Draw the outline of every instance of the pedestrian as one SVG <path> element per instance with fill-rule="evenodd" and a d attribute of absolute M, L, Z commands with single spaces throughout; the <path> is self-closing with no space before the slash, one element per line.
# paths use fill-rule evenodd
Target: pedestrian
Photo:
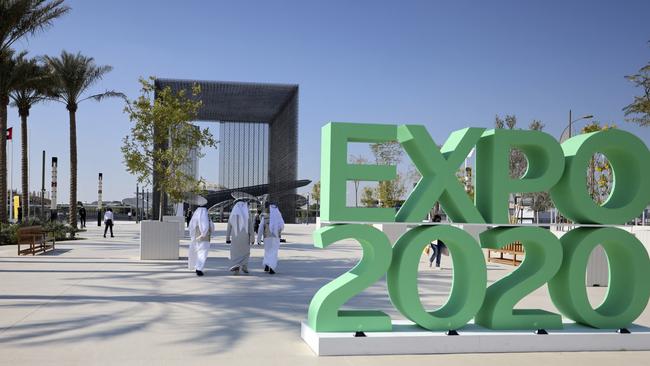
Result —
<path fill-rule="evenodd" d="M 441 255 L 443 252 L 447 252 L 447 248 L 442 240 L 438 239 L 434 245 L 433 241 L 430 245 L 429 261 L 430 267 L 432 267 L 434 260 L 436 265 L 435 268 L 439 270 L 441 261 Z M 433 222 L 441 222 L 441 217 L 439 214 L 435 214 L 433 218 Z"/>
<path fill-rule="evenodd" d="M 80 227 L 82 228 L 86 228 L 86 211 L 85 207 L 81 203 L 78 213 L 79 211 Z"/>
<path fill-rule="evenodd" d="M 104 217 L 105 230 L 104 231 L 104 238 L 106 238 L 107 231 L 108 231 L 110 227 L 110 231 L 111 237 L 114 237 L 113 232 L 113 223 L 114 217 L 113 212 L 111 208 L 107 208 Z"/>
<path fill-rule="evenodd" d="M 192 210 L 188 208 L 185 219 L 186 221 L 186 226 L 189 228 L 190 221 L 192 217 Z"/>
<path fill-rule="evenodd" d="M 254 230 L 256 238 L 259 232 L 259 229 L 261 221 L 261 217 L 262 213 L 261 209 L 258 209 L 255 216 L 254 221 Z M 260 241 L 256 244 L 261 245 Z"/>
<path fill-rule="evenodd" d="M 226 243 L 231 244 L 230 249 L 230 270 L 234 275 L 239 274 L 240 270 L 248 275 L 248 264 L 250 256 L 250 247 L 255 241 L 253 222 L 252 218 L 249 214 L 249 207 L 247 203 L 243 201 L 238 201 L 235 204 L 229 216 L 226 234 Z"/>
<path fill-rule="evenodd" d="M 195 210 L 189 224 L 189 229 L 191 240 L 188 253 L 188 266 L 189 270 L 194 270 L 197 276 L 203 276 L 204 274 L 203 270 L 207 259 L 210 246 L 211 235 L 215 231 L 214 226 L 208 215 L 207 207 L 200 207 Z"/>
<path fill-rule="evenodd" d="M 284 221 L 279 210 L 275 204 L 271 204 L 269 207 L 269 211 L 268 218 L 266 215 L 262 215 L 257 239 L 259 245 L 263 236 L 264 244 L 264 258 L 263 260 L 264 270 L 270 274 L 275 274 L 277 269 L 279 248 L 280 244 L 280 237 L 281 233 L 284 228 Z"/>

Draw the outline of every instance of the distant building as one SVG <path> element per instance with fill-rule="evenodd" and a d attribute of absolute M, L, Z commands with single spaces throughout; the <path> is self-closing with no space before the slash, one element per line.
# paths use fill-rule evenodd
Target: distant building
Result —
<path fill-rule="evenodd" d="M 219 169 L 219 184 L 229 189 L 267 185 L 270 202 L 277 202 L 286 222 L 295 222 L 296 198 L 298 125 L 298 84 L 273 84 L 163 79 L 156 79 L 155 84 L 157 91 L 169 86 L 173 91 L 188 90 L 196 83 L 202 88 L 199 98 L 203 101 L 196 120 L 220 122 Z M 156 189 L 158 177 L 154 175 L 153 215 L 157 218 L 160 194 Z"/>

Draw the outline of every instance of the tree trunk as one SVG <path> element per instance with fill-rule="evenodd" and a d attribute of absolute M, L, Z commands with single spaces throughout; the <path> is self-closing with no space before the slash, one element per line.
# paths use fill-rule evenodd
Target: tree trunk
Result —
<path fill-rule="evenodd" d="M 29 196 L 28 173 L 28 140 L 27 119 L 29 112 L 28 110 L 26 111 L 20 111 L 21 123 L 21 151 L 22 155 L 21 166 L 21 176 L 22 206 L 22 211 L 23 213 L 29 212 Z M 24 213 L 23 217 L 26 217 Z"/>
<path fill-rule="evenodd" d="M 358 195 L 359 181 L 355 181 L 354 183 L 355 187 L 355 207 L 358 207 Z"/>
<path fill-rule="evenodd" d="M 0 97 L 0 192 L 2 193 L 0 199 L 0 224 L 4 224 L 8 222 L 7 213 L 7 193 L 8 195 L 7 186 L 7 158 L 6 154 L 7 136 L 7 111 L 9 100 L 8 95 L 4 95 Z"/>
<path fill-rule="evenodd" d="M 70 185 L 69 216 L 69 222 L 72 228 L 77 228 L 77 158 L 76 113 L 76 105 L 68 106 L 69 113 L 70 127 Z M 74 236 L 73 232 L 72 236 Z"/>
<path fill-rule="evenodd" d="M 160 191 L 159 210 L 159 216 L 158 220 L 161 222 L 163 221 L 163 217 L 164 211 L 163 213 L 164 205 L 164 193 L 161 189 Z"/>

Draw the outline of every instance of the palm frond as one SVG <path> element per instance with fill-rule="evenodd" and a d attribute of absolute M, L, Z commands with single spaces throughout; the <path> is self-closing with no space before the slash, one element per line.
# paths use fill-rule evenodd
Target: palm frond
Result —
<path fill-rule="evenodd" d="M 106 91 L 103 93 L 92 95 L 85 98 L 79 101 L 79 102 L 90 99 L 94 99 L 94 100 L 99 102 L 107 98 L 121 98 L 126 100 L 127 98 L 125 94 L 120 92 L 114 91 L 110 90 L 112 91 Z"/>
<path fill-rule="evenodd" d="M 67 13 L 71 9 L 63 4 L 65 0 L 2 0 L 0 3 L 0 36 L 0 51 L 9 48 L 15 41 L 28 34 L 33 34 L 46 28 L 52 25 L 53 20 Z"/>
<path fill-rule="evenodd" d="M 54 99 L 65 100 L 67 104 L 76 104 L 82 101 L 90 99 L 100 100 L 106 97 L 122 96 L 113 91 L 93 95 L 83 98 L 82 95 L 87 92 L 89 88 L 102 79 L 104 75 L 112 70 L 112 66 L 104 65 L 100 66 L 96 65 L 92 57 L 85 56 L 80 53 L 73 54 L 63 50 L 59 57 L 43 56 L 43 61 L 48 67 L 52 76 L 53 89 L 49 93 L 50 97 Z"/>

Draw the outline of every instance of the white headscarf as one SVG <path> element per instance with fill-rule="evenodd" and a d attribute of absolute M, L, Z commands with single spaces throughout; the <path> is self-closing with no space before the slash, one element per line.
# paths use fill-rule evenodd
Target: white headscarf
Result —
<path fill-rule="evenodd" d="M 274 236 L 279 236 L 279 231 L 284 230 L 284 221 L 281 214 L 276 205 L 270 205 L 269 220 L 269 229 Z"/>
<path fill-rule="evenodd" d="M 238 201 L 233 208 L 231 212 L 229 217 L 228 222 L 233 228 L 235 236 L 237 235 L 243 230 L 248 232 L 249 215 L 249 211 L 248 204 L 243 201 Z"/>
<path fill-rule="evenodd" d="M 201 235 L 205 237 L 212 228 L 212 223 L 209 218 L 207 208 L 203 207 L 199 207 L 194 212 L 189 224 L 190 234 L 194 241 L 195 237 L 196 229 L 199 228 Z"/>

